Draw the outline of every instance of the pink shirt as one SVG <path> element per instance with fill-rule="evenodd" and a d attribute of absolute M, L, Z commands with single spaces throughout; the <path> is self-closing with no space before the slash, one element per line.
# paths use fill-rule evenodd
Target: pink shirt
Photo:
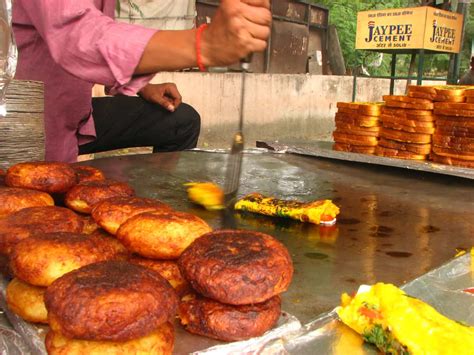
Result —
<path fill-rule="evenodd" d="M 103 84 L 111 88 L 110 93 L 132 95 L 145 86 L 152 76 L 133 76 L 134 71 L 150 38 L 157 31 L 136 25 L 114 22 L 113 17 L 116 0 L 15 0 L 13 8 L 13 28 L 19 51 L 19 58 L 16 75 L 17 79 L 42 81 L 45 85 L 45 110 L 46 160 L 72 162 L 77 161 L 78 145 L 92 141 L 95 137 L 95 130 L 91 112 L 91 90 L 94 83 Z"/>

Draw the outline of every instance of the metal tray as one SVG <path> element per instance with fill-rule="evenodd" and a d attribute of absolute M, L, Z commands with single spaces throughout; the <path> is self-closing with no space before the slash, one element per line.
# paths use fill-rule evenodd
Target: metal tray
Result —
<path fill-rule="evenodd" d="M 322 141 L 317 141 L 310 143 L 290 143 L 258 142 L 258 147 L 266 147 L 273 150 L 278 151 L 296 154 L 332 159 L 393 167 L 413 170 L 431 173 L 441 174 L 455 176 L 470 179 L 474 179 L 474 169 L 466 168 L 434 163 L 429 161 L 419 161 L 382 157 L 375 155 L 336 151 L 332 149 L 332 142 Z"/>

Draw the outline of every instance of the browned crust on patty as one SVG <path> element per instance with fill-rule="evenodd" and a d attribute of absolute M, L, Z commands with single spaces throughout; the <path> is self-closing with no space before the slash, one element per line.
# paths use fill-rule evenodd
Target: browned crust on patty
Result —
<path fill-rule="evenodd" d="M 156 260 L 148 259 L 140 257 L 131 257 L 128 261 L 134 264 L 140 265 L 146 267 L 159 273 L 162 277 L 166 279 L 175 290 L 179 296 L 183 296 L 191 291 L 191 287 L 181 274 L 181 273 L 177 264 L 175 261 L 167 260 Z"/>
<path fill-rule="evenodd" d="M 133 188 L 126 183 L 113 180 L 104 180 L 102 181 L 91 181 L 78 184 L 68 191 L 65 197 L 65 204 L 70 208 L 78 212 L 89 214 L 95 204 L 109 198 L 119 196 L 131 196 L 135 194 Z"/>
<path fill-rule="evenodd" d="M 127 220 L 119 229 L 117 233 L 117 238 L 130 250 L 144 257 L 159 259 L 177 259 L 186 248 L 196 239 L 212 230 L 210 226 L 202 219 L 194 215 L 188 213 L 173 211 L 168 212 L 152 212 L 139 214 Z"/>
<path fill-rule="evenodd" d="M 280 316 L 281 308 L 281 301 L 279 296 L 275 296 L 265 302 L 257 304 L 236 306 L 228 305 L 206 298 L 199 298 L 192 300 L 180 302 L 178 316 L 186 330 L 193 333 L 216 339 L 227 341 L 235 341 L 248 339 L 254 337 L 260 336 L 275 325 Z"/>
<path fill-rule="evenodd" d="M 66 338 L 62 334 L 51 331 L 46 334 L 45 344 L 49 355 L 74 355 L 97 354 L 117 355 L 136 354 L 149 354 L 172 355 L 174 344 L 174 326 L 169 322 L 162 325 L 152 332 L 143 337 L 123 342 L 97 341 L 70 339 Z"/>
<path fill-rule="evenodd" d="M 21 163 L 14 165 L 7 170 L 5 181 L 7 186 L 26 188 L 52 193 L 64 193 L 66 192 L 77 183 L 76 174 L 70 165 L 66 163 L 54 162 L 29 162 L 27 163 Z"/>
<path fill-rule="evenodd" d="M 19 188 L 0 187 L 0 218 L 1 218 L 25 208 L 31 207 L 52 206 L 54 205 L 54 199 L 47 193 L 39 191 L 27 189 Z"/>
<path fill-rule="evenodd" d="M 24 281 L 37 286 L 48 286 L 59 277 L 71 271 L 90 264 L 101 261 L 115 259 L 125 259 L 127 254 L 126 250 L 115 238 L 98 235 L 89 235 L 66 233 L 51 233 L 47 234 L 37 234 L 16 244 L 12 251 L 10 258 L 10 266 L 15 276 Z"/>
<path fill-rule="evenodd" d="M 44 300 L 45 287 L 39 287 L 27 284 L 16 278 L 14 278 L 8 285 L 6 291 L 6 300 L 10 309 L 24 320 L 35 323 L 43 323 L 47 324 L 47 311 L 45 307 Z"/>
<path fill-rule="evenodd" d="M 104 173 L 100 170 L 96 168 L 91 166 L 81 165 L 82 166 L 76 165 L 72 165 L 72 167 L 75 173 L 77 178 L 77 182 L 80 183 L 91 181 L 101 181 L 106 179 Z"/>
<path fill-rule="evenodd" d="M 69 209 L 55 206 L 48 206 L 44 207 L 32 207 L 23 209 L 8 216 L 0 220 L 0 253 L 9 255 L 13 246 L 21 240 L 28 238 L 33 234 L 38 233 L 66 232 L 77 233 L 81 232 L 83 228 L 83 221 L 79 216 Z"/>
<path fill-rule="evenodd" d="M 182 274 L 191 284 L 193 288 L 205 296 L 224 303 L 236 305 L 250 304 L 262 302 L 287 290 L 291 281 L 293 273 L 293 264 L 287 249 L 272 236 L 257 232 L 241 230 L 221 230 L 206 234 L 191 244 L 179 258 L 178 263 Z"/>
<path fill-rule="evenodd" d="M 92 340 L 125 341 L 144 336 L 174 317 L 177 305 L 177 297 L 173 289 L 164 278 L 157 273 L 143 267 L 126 262 L 118 261 L 109 261 L 90 265 L 69 273 L 55 281 L 46 291 L 45 300 L 50 325 L 53 331 L 58 332 L 69 338 Z"/>
<path fill-rule="evenodd" d="M 0 169 L 0 186 L 5 186 L 5 181 L 6 171 L 2 169 Z"/>
<path fill-rule="evenodd" d="M 158 200 L 131 196 L 121 197 L 113 197 L 100 202 L 95 205 L 94 206 L 91 213 L 94 219 L 99 225 L 110 233 L 115 235 L 119 227 L 130 218 L 138 214 L 142 213 L 155 211 L 158 212 L 171 211 L 171 207 L 168 205 Z"/>

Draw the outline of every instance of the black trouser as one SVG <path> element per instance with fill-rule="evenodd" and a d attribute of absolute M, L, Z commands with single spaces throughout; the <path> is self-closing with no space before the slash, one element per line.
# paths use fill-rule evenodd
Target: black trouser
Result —
<path fill-rule="evenodd" d="M 140 97 L 121 96 L 92 98 L 93 115 L 95 124 L 97 139 L 92 142 L 79 146 L 79 154 L 84 154 L 131 147 L 152 146 L 154 152 L 163 152 L 184 150 L 196 147 L 200 131 L 200 115 L 190 106 L 183 103 L 174 112 L 170 112 L 158 105 L 150 103 Z"/>

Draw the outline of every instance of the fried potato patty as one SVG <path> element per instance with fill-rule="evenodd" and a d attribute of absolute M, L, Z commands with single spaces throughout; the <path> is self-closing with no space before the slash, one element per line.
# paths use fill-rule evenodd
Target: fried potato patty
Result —
<path fill-rule="evenodd" d="M 77 183 L 76 175 L 72 167 L 68 163 L 54 162 L 27 162 L 14 165 L 8 169 L 5 179 L 6 186 L 32 189 L 52 193 L 64 193 L 66 192 Z"/>
<path fill-rule="evenodd" d="M 54 205 L 54 199 L 47 193 L 39 191 L 20 188 L 16 188 L 0 187 L 0 218 L 1 218 L 25 208 L 31 207 L 52 206 Z"/>
<path fill-rule="evenodd" d="M 152 199 L 136 197 L 115 197 L 107 199 L 96 204 L 93 208 L 91 213 L 95 221 L 105 230 L 114 235 L 122 224 L 130 218 L 140 213 L 157 211 L 158 212 L 171 211 L 171 207 L 161 201 Z"/>
<path fill-rule="evenodd" d="M 203 295 L 226 304 L 238 305 L 251 304 L 263 302 L 287 290 L 290 284 L 293 273 L 293 263 L 286 247 L 270 235 L 252 231 L 240 230 L 219 230 L 205 235 L 196 240 L 186 249 L 178 260 L 178 264 L 182 274 L 191 284 L 194 289 Z"/>
<path fill-rule="evenodd" d="M 168 355 L 172 354 L 174 343 L 174 329 L 172 324 L 167 322 L 149 334 L 137 339 L 134 339 L 123 342 L 103 341 L 94 341 L 71 339 L 65 337 L 60 333 L 49 331 L 46 336 L 45 343 L 49 355 L 105 355 L 152 354 Z"/>
<path fill-rule="evenodd" d="M 73 165 L 70 167 L 72 167 L 75 173 L 77 178 L 77 182 L 80 183 L 91 181 L 100 181 L 105 180 L 105 176 L 103 172 L 100 170 L 94 167 L 90 166 L 81 166 Z"/>
<path fill-rule="evenodd" d="M 83 226 L 82 233 L 85 234 L 91 234 L 95 232 L 100 229 L 100 227 L 90 215 L 84 215 L 86 216 L 82 216 Z"/>
<path fill-rule="evenodd" d="M 281 301 L 279 296 L 275 296 L 265 302 L 251 305 L 242 305 L 238 306 L 228 305 L 206 298 L 198 298 L 181 302 L 179 306 L 178 316 L 186 330 L 192 333 L 202 335 L 208 337 L 226 341 L 234 341 L 247 339 L 261 335 L 274 326 L 279 319 L 281 308 Z"/>
<path fill-rule="evenodd" d="M 127 220 L 119 229 L 117 233 L 117 238 L 130 250 L 144 257 L 159 259 L 177 259 L 186 248 L 195 240 L 204 234 L 210 232 L 212 229 L 204 220 L 194 215 L 188 213 L 173 211 L 168 212 L 157 212 L 143 213 L 135 216 Z"/>
<path fill-rule="evenodd" d="M 51 329 L 69 338 L 88 340 L 126 341 L 147 335 L 164 323 L 172 319 L 175 315 L 177 304 L 177 297 L 175 292 L 168 282 L 157 273 L 144 267 L 121 261 L 108 261 L 89 265 L 69 273 L 55 281 L 47 290 L 45 296 L 45 301 L 48 312 L 48 318 Z"/>
<path fill-rule="evenodd" d="M 94 205 L 99 202 L 112 197 L 121 196 L 130 196 L 134 195 L 134 190 L 126 183 L 113 180 L 105 180 L 101 181 L 91 181 L 78 184 L 68 191 L 65 197 L 65 205 L 78 212 L 90 214 Z"/>
<path fill-rule="evenodd" d="M 34 286 L 23 282 L 17 278 L 14 278 L 8 285 L 6 291 L 6 300 L 8 305 L 11 310 L 25 320 L 34 323 L 48 323 L 47 316 L 47 312 L 44 301 L 44 294 L 47 288 Z"/>
<path fill-rule="evenodd" d="M 191 292 L 191 288 L 188 282 L 184 278 L 181 273 L 176 262 L 169 260 L 156 260 L 148 259 L 140 257 L 131 257 L 128 261 L 134 264 L 140 265 L 146 267 L 155 271 L 159 273 L 162 277 L 166 279 L 175 290 L 179 296 L 183 296 L 188 293 Z"/>
<path fill-rule="evenodd" d="M 48 206 L 44 207 L 32 207 L 23 209 L 8 216 L 0 220 L 0 254 L 9 255 L 13 246 L 21 240 L 28 238 L 35 233 L 69 232 L 74 233 L 78 233 L 82 231 L 83 227 L 83 221 L 79 216 L 69 209 L 55 206 Z"/>
<path fill-rule="evenodd" d="M 58 278 L 67 273 L 80 267 L 101 261 L 115 259 L 124 259 L 126 251 L 115 238 L 96 235 L 91 236 L 80 234 L 76 234 L 60 232 L 61 233 L 36 234 L 25 240 L 18 242 L 13 249 L 10 258 L 10 266 L 14 275 L 20 279 L 33 285 L 40 286 L 48 286 Z"/>

